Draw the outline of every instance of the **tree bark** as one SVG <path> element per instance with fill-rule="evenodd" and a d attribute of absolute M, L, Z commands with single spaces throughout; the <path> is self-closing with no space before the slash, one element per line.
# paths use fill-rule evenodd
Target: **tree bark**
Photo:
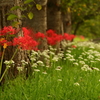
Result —
<path fill-rule="evenodd" d="M 34 30 L 34 33 L 40 32 L 45 34 L 47 29 L 47 0 L 34 0 L 35 2 L 34 6 L 33 7 L 32 11 L 34 15 L 33 19 L 29 20 L 31 19 L 25 19 L 23 22 L 23 26 L 31 28 Z M 41 46 L 40 44 L 39 49 L 41 49 L 42 50 L 47 48 L 47 44 L 46 39 L 43 39 L 41 42 Z M 41 4 L 40 5 L 43 7 L 41 8 L 43 9 L 39 10 L 36 8 L 36 4 Z"/>
<path fill-rule="evenodd" d="M 62 12 L 62 17 L 63 27 L 64 33 L 68 33 L 71 34 L 71 13 L 69 12 L 64 12 L 63 14 Z"/>
<path fill-rule="evenodd" d="M 47 29 L 51 29 L 55 30 L 58 34 L 61 33 L 61 13 L 60 6 L 61 0 L 48 0 L 47 11 Z"/>
<path fill-rule="evenodd" d="M 38 32 L 40 32 L 45 33 L 47 28 L 47 24 L 46 20 L 47 22 L 47 17 L 46 12 L 47 14 L 47 10 L 46 3 L 47 5 L 47 0 L 34 0 L 35 2 L 36 3 L 33 7 L 32 11 L 34 15 L 33 19 L 28 19 L 28 18 L 23 21 L 23 26 L 26 26 L 33 29 L 35 33 Z M 36 4 L 37 4 L 39 4 L 43 7 L 41 8 L 43 9 L 39 10 L 36 8 Z"/>

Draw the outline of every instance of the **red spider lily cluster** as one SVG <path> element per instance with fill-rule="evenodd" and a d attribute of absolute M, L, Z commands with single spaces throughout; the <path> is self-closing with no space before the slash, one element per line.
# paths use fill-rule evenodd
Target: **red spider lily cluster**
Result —
<path fill-rule="evenodd" d="M 1 30 L 0 31 L 0 45 L 3 46 L 4 46 L 5 43 L 7 46 L 18 46 L 24 50 L 33 50 L 37 49 L 37 47 L 39 44 L 39 40 L 42 39 L 46 38 L 47 39 L 47 43 L 50 45 L 55 45 L 59 42 L 63 40 L 70 41 L 72 41 L 75 37 L 76 36 L 66 33 L 63 34 L 65 35 L 58 34 L 54 31 L 52 30 L 48 30 L 46 33 L 46 34 L 40 32 L 36 33 L 35 33 L 31 30 L 27 28 L 23 27 L 22 30 L 23 36 L 20 36 L 16 37 L 16 35 L 19 31 L 11 26 L 7 26 L 9 27 L 5 27 Z M 9 40 L 8 37 L 12 36 L 13 34 L 13 39 Z"/>
<path fill-rule="evenodd" d="M 65 35 L 58 34 L 54 31 L 52 30 L 48 30 L 46 36 L 47 40 L 49 45 L 55 45 L 59 42 L 63 40 L 70 41 L 72 41 L 75 37 L 76 36 L 71 34 L 65 33 L 63 34 Z"/>

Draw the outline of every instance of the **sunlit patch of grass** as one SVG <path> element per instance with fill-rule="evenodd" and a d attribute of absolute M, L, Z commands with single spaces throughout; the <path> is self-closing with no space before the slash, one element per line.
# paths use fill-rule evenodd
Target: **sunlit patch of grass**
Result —
<path fill-rule="evenodd" d="M 76 42 L 78 42 L 89 41 L 89 39 L 81 35 L 80 36 L 76 36 L 73 41 Z"/>

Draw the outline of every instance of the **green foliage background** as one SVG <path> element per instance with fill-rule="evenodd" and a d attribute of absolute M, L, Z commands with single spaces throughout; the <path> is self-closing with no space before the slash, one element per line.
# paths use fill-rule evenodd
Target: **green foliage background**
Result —
<path fill-rule="evenodd" d="M 96 16 L 95 18 L 90 20 L 86 20 L 84 24 L 82 25 L 81 26 L 77 32 L 78 35 L 83 35 L 91 39 L 92 38 L 99 38 L 100 36 L 100 16 Z"/>
<path fill-rule="evenodd" d="M 71 1 L 67 0 L 62 0 L 62 11 L 67 12 L 65 11 L 70 11 L 72 19 L 72 33 L 76 32 L 75 31 L 75 29 L 79 23 L 79 25 L 77 31 L 77 33 L 75 34 L 82 35 L 83 35 L 90 38 L 97 38 L 99 36 L 100 32 L 100 5 L 99 7 L 100 3 L 100 0 L 81 0 L 83 1 L 79 0 L 69 0 Z"/>

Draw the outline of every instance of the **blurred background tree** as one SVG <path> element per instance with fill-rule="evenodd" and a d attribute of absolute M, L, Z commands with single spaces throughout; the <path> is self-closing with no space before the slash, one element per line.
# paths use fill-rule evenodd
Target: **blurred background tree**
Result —
<path fill-rule="evenodd" d="M 71 16 L 70 14 L 71 18 L 72 30 L 71 29 L 72 34 L 79 34 L 90 37 L 98 36 L 99 32 L 100 34 L 100 28 L 99 30 L 100 24 L 99 25 L 100 19 L 100 0 L 90 0 L 92 1 L 85 0 L 79 1 L 81 0 L 62 0 L 62 11 L 65 12 L 69 12 L 67 11 L 71 12 Z"/>
<path fill-rule="evenodd" d="M 86 20 L 83 25 L 80 26 L 77 32 L 77 35 L 84 35 L 84 36 L 89 38 L 92 39 L 100 37 L 100 16 L 99 15 L 94 18 L 95 19 Z"/>

